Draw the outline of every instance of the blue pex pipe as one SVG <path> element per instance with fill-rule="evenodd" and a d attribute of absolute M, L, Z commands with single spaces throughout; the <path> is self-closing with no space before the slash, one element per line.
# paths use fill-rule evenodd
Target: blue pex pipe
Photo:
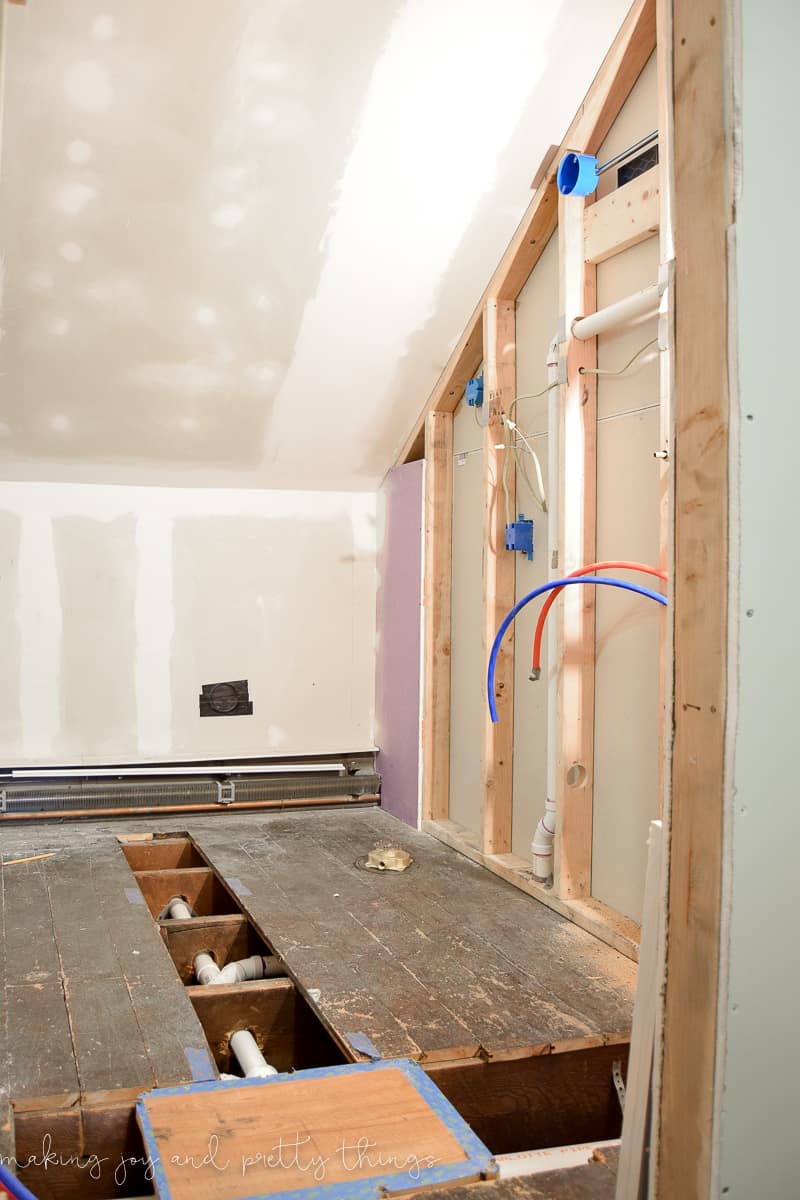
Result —
<path fill-rule="evenodd" d="M 0 1161 L 0 1183 L 7 1192 L 17 1200 L 37 1200 L 31 1191 Z"/>
<path fill-rule="evenodd" d="M 488 703 L 492 722 L 497 724 L 498 720 L 494 692 L 494 683 L 497 658 L 502 640 L 507 630 L 520 611 L 529 603 L 546 592 L 567 586 L 580 585 L 610 586 L 635 593 L 651 599 L 664 606 L 668 603 L 667 598 L 659 593 L 645 587 L 619 579 L 591 576 L 583 576 L 552 581 L 537 588 L 522 598 L 510 611 L 504 619 L 495 637 L 489 657 L 487 680 Z"/>

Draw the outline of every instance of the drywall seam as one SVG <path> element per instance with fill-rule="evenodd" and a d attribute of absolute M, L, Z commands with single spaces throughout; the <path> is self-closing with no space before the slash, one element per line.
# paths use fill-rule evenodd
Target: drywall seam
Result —
<path fill-rule="evenodd" d="M 172 641 L 175 619 L 173 597 L 173 521 L 168 518 L 157 518 L 152 514 L 138 518 L 136 529 L 137 563 L 135 602 L 135 634 L 136 638 L 135 673 L 138 748 L 140 754 L 147 756 L 168 755 L 172 744 L 172 683 L 171 679 Z"/>
<path fill-rule="evenodd" d="M 19 593 L 17 619 L 20 641 L 20 701 L 23 757 L 38 753 L 52 754 L 62 726 L 60 687 L 62 628 L 59 579 L 56 563 L 53 524 L 49 514 L 35 511 L 21 522 L 19 558 Z"/>

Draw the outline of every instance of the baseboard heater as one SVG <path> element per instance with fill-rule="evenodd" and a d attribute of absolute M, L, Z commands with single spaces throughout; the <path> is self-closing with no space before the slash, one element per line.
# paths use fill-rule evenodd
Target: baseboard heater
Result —
<path fill-rule="evenodd" d="M 371 764 L 339 772 L 298 770 L 296 766 L 281 774 L 272 764 L 261 776 L 250 767 L 246 774 L 237 774 L 236 769 L 211 775 L 198 770 L 196 775 L 141 777 L 137 775 L 126 778 L 123 770 L 107 778 L 88 777 L 55 778 L 52 772 L 37 779 L 0 778 L 0 814 L 5 816 L 33 814 L 37 816 L 144 810 L 194 809 L 228 811 L 235 808 L 298 806 L 334 803 L 375 801 L 380 791 L 380 777 Z"/>

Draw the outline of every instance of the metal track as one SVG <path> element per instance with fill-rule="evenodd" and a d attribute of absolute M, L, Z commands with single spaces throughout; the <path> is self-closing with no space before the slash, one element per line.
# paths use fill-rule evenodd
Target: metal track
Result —
<path fill-rule="evenodd" d="M 238 804 L 268 801 L 284 801 L 374 795 L 380 791 L 380 776 L 371 771 L 350 775 L 293 774 L 284 776 L 273 775 L 264 777 L 231 775 L 222 780 L 198 777 L 193 779 L 75 780 L 62 783 L 6 782 L 0 791 L 0 813 L 47 811 L 99 810 L 126 807 L 143 807 L 218 804 L 222 807 L 234 807 Z"/>

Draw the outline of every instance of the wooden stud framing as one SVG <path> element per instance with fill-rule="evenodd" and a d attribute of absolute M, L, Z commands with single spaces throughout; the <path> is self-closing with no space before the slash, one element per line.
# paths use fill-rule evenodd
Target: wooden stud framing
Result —
<path fill-rule="evenodd" d="M 728 333 L 728 228 L 732 221 L 732 156 L 727 85 L 727 5 L 721 0 L 698 6 L 690 0 L 673 0 L 674 62 L 675 407 L 674 736 L 671 767 L 670 860 L 667 951 L 656 1194 L 663 1200 L 703 1200 L 711 1194 L 711 1161 L 720 943 L 727 681 L 729 456 Z"/>
<path fill-rule="evenodd" d="M 659 531 L 659 567 L 667 571 L 669 603 L 674 606 L 674 556 L 673 552 L 674 498 L 672 451 L 674 444 L 673 418 L 674 344 L 674 242 L 672 222 L 674 183 L 673 145 L 672 0 L 657 0 L 657 69 L 660 176 L 659 201 L 659 257 L 667 285 L 661 299 L 659 318 L 659 359 L 660 443 L 658 449 L 664 457 L 660 460 Z M 659 653 L 659 685 L 663 709 L 659 726 L 659 761 L 662 771 L 659 812 L 667 831 L 669 826 L 673 716 L 673 623 L 668 619 L 661 622 Z M 660 924 L 659 957 L 656 963 L 656 1012 L 655 1045 L 660 1046 L 663 1023 L 663 1000 L 664 956 L 667 916 L 662 892 L 658 916 Z M 653 1195 L 660 1133 L 657 1119 L 650 1122 L 649 1173 Z M 660 1104 L 661 1055 L 654 1049 L 652 1078 L 651 1109 L 656 1114 Z M 666 880 L 669 839 L 665 834 L 662 840 L 662 878 Z"/>
<path fill-rule="evenodd" d="M 556 155 L 552 158 L 517 230 L 399 455 L 398 463 L 419 456 L 425 443 L 429 487 L 433 488 L 426 528 L 428 564 L 437 564 L 426 572 L 425 710 L 423 736 L 423 816 L 426 828 L 477 860 L 634 958 L 639 926 L 591 899 L 591 779 L 568 791 L 560 808 L 568 850 L 556 858 L 557 889 L 546 889 L 532 881 L 524 863 L 511 854 L 511 818 L 513 722 L 513 640 L 508 640 L 498 668 L 500 725 L 492 729 L 486 721 L 482 751 L 482 830 L 476 835 L 459 832 L 449 819 L 449 585 L 452 510 L 449 490 L 447 503 L 435 499 L 442 494 L 434 448 L 437 438 L 428 422 L 432 413 L 450 416 L 461 402 L 466 382 L 489 355 L 490 320 L 513 322 L 513 307 L 558 223 L 557 165 L 564 151 L 597 152 L 656 45 L 656 0 L 635 0 Z M 502 453 L 493 448 L 504 439 L 502 426 L 485 435 L 484 474 L 487 540 L 485 544 L 483 623 L 487 648 L 503 615 L 513 603 L 513 556 L 496 553 L 505 521 L 502 491 L 499 502 L 493 491 Z M 581 666 L 580 679 L 584 681 L 581 724 L 563 741 L 562 756 L 568 767 L 584 758 L 591 768 L 590 721 L 593 684 L 587 680 L 588 667 Z M 581 222 L 570 234 L 580 266 L 581 301 L 573 315 L 589 310 L 592 270 L 584 270 L 583 207 L 572 202 Z M 591 419 L 584 428 L 582 470 L 585 498 L 594 502 L 593 466 L 586 457 L 593 432 Z M 574 642 L 590 653 L 593 598 L 581 601 L 580 637 Z M 584 538 L 583 562 L 593 557 L 593 513 L 583 527 L 592 545 Z M 591 355 L 591 348 L 570 350 L 573 367 L 580 365 L 579 355 Z M 584 375 L 588 388 L 593 412 L 594 382 Z"/>
<path fill-rule="evenodd" d="M 560 388 L 559 461 L 559 571 L 565 575 L 596 559 L 596 375 L 581 373 L 581 368 L 597 368 L 596 338 L 582 341 L 571 336 L 573 320 L 596 311 L 596 269 L 584 259 L 584 203 L 578 199 L 561 197 L 559 215 L 560 307 L 565 328 L 561 351 L 565 381 Z M 554 887 L 559 898 L 584 898 L 591 895 L 595 656 L 595 600 L 594 587 L 566 588 L 557 609 L 558 649 L 558 750 L 556 772 L 557 836 L 555 840 Z"/>
<path fill-rule="evenodd" d="M 452 820 L 423 821 L 423 829 L 460 853 L 486 868 L 527 894 L 541 902 L 634 961 L 638 960 L 640 927 L 638 923 L 591 897 L 584 900 L 561 900 L 552 889 L 532 879 L 530 861 L 512 853 L 500 854 L 485 854 L 481 848 L 480 837 Z"/>
<path fill-rule="evenodd" d="M 595 152 L 606 136 L 655 46 L 656 35 L 655 0 L 635 0 L 553 160 L 547 177 L 536 192 L 494 274 L 400 453 L 398 463 L 406 462 L 418 446 L 427 413 L 434 410 L 455 411 L 462 397 L 464 385 L 481 361 L 480 334 L 485 303 L 488 298 L 517 300 L 556 226 L 558 196 L 555 179 L 558 162 L 565 151 Z"/>
<path fill-rule="evenodd" d="M 656 166 L 585 208 L 585 239 L 584 254 L 587 262 L 596 265 L 629 248 L 658 234 L 660 219 L 660 167 Z"/>
<path fill-rule="evenodd" d="M 426 548 L 424 587 L 424 707 L 422 745 L 423 749 L 423 819 L 446 818 L 449 808 L 450 721 L 451 565 L 453 469 L 453 415 L 448 412 L 430 412 L 426 421 L 425 523 Z"/>
<path fill-rule="evenodd" d="M 516 395 L 516 335 L 515 302 L 491 299 L 486 302 L 484 314 L 484 403 L 490 415 L 484 433 L 483 473 L 484 505 L 483 600 L 483 641 L 485 662 L 499 625 L 515 601 L 515 556 L 504 549 L 506 520 L 515 520 L 515 459 L 513 453 L 497 447 L 506 443 L 512 436 L 503 424 L 502 415 L 507 412 Z M 498 657 L 495 681 L 495 697 L 499 721 L 493 725 L 485 708 L 483 716 L 482 777 L 481 803 L 482 815 L 482 848 L 487 854 L 505 853 L 511 850 L 513 783 L 513 728 L 514 632 L 512 628 L 503 640 Z"/>

